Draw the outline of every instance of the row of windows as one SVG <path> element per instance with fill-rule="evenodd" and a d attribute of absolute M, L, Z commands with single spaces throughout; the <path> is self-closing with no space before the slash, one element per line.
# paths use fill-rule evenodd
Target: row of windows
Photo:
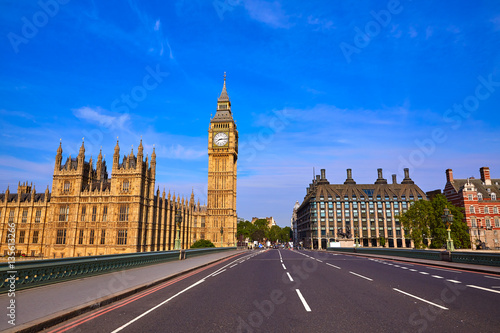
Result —
<path fill-rule="evenodd" d="M 494 214 L 498 214 L 498 207 L 494 206 L 495 207 L 484 207 L 483 210 L 484 214 L 490 214 L 490 212 Z M 471 205 L 469 211 L 471 214 L 475 214 L 476 212 L 476 211 L 475 207 Z M 481 208 L 483 207 L 478 207 L 477 212 L 479 215 L 481 212 Z M 492 208 L 491 210 L 489 209 Z"/>
<path fill-rule="evenodd" d="M 65 205 L 60 207 L 59 216 L 59 222 L 67 222 L 69 215 L 69 205 Z M 97 219 L 97 206 L 92 206 L 91 211 L 91 221 L 96 223 Z M 80 221 L 86 221 L 87 217 L 87 206 L 82 206 L 80 218 Z M 108 207 L 104 206 L 102 210 L 102 217 L 101 221 L 106 223 L 108 212 Z M 126 206 L 126 210 L 127 212 L 126 216 L 126 220 L 119 219 L 122 221 L 128 221 L 128 205 L 123 205 L 120 208 L 120 219 L 121 217 L 122 207 Z"/>
<path fill-rule="evenodd" d="M 402 195 L 399 199 L 398 196 L 392 196 L 392 200 L 389 195 L 385 195 L 384 198 L 385 201 L 400 201 L 398 200 L 406 201 L 406 195 Z M 355 201 L 365 201 L 365 196 L 361 195 L 361 196 L 352 195 L 351 199 L 348 198 L 350 197 L 346 195 L 342 198 L 346 201 L 348 200 Z M 382 199 L 381 195 L 377 195 L 376 198 L 377 201 L 381 201 Z M 413 201 L 415 200 L 414 196 L 410 195 L 408 200 Z M 372 201 L 373 200 L 373 196 L 372 195 L 368 195 L 368 200 Z M 422 199 L 422 195 L 418 194 L 416 199 L 420 200 Z M 320 201 L 325 201 L 324 196 L 320 196 Z M 333 200 L 332 196 L 328 196 L 328 201 L 332 201 Z M 341 197 L 340 196 L 336 196 L 336 201 L 340 201 Z M 371 191 L 372 194 L 374 190 L 364 190 L 366 194 L 366 191 Z M 313 201 L 317 198 L 314 197 L 310 199 Z"/>
<path fill-rule="evenodd" d="M 490 194 L 491 200 L 497 200 L 497 198 L 496 193 L 492 193 Z M 477 194 L 477 199 L 479 200 L 483 200 L 483 195 L 480 193 Z M 468 194 L 468 200 L 471 201 L 473 200 L 473 196 L 472 194 Z"/>
<path fill-rule="evenodd" d="M 129 191 L 130 187 L 130 183 L 128 180 L 124 180 L 122 184 L 122 191 L 126 192 Z M 71 183 L 68 181 L 66 181 L 63 186 L 63 191 L 65 192 L 69 192 L 71 188 Z"/>
<path fill-rule="evenodd" d="M 485 219 L 485 224 L 487 228 L 488 228 L 492 227 L 491 220 L 491 218 L 487 217 Z M 477 221 L 476 217 L 471 217 L 471 226 L 473 227 L 477 227 Z M 494 226 L 498 228 L 500 227 L 500 218 L 496 217 L 494 219 Z"/>
<path fill-rule="evenodd" d="M 99 239 L 96 239 L 96 233 L 94 229 L 91 229 L 88 234 L 87 244 L 92 245 L 97 244 L 97 240 L 100 245 L 105 245 L 106 235 L 106 230 L 102 229 L 100 235 Z M 125 228 L 117 231 L 117 239 L 116 243 L 119 245 L 127 245 L 127 236 L 128 232 Z M 66 244 L 67 229 L 58 229 L 56 233 L 56 244 Z M 84 230 L 79 230 L 78 237 L 78 244 L 81 245 L 84 243 Z M 37 243 L 38 241 L 38 231 L 37 234 Z M 20 240 L 19 243 L 23 243 Z M 36 243 L 35 241 L 32 243 Z M 24 231 L 23 236 L 24 238 Z"/>
<path fill-rule="evenodd" d="M 17 243 L 20 244 L 26 243 L 25 242 L 25 240 L 29 242 L 28 238 L 27 240 L 26 237 L 26 232 L 23 230 L 21 230 L 17 239 Z M 40 231 L 37 230 L 33 231 L 32 242 L 34 244 L 38 243 L 39 239 L 39 232 Z M 7 243 L 9 238 L 9 234 L 7 232 L 6 237 L 6 243 Z"/>
<path fill-rule="evenodd" d="M 38 208 L 35 212 L 35 223 L 39 223 L 41 222 L 42 210 Z M 21 223 L 26 223 L 28 219 L 28 209 L 23 209 L 21 217 Z M 14 222 L 15 214 L 15 209 L 11 209 L 9 212 L 9 216 L 8 220 L 9 224 Z M 2 210 L 0 208 L 0 219 L 2 215 Z"/>

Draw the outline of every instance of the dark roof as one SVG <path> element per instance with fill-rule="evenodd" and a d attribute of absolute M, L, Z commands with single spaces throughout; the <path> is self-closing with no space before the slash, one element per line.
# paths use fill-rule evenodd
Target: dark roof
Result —
<path fill-rule="evenodd" d="M 41 202 L 45 201 L 45 193 L 35 193 L 34 200 L 34 202 Z M 21 194 L 21 202 L 31 202 L 31 193 L 23 193 L 25 194 Z M 10 194 L 9 195 L 8 202 L 16 202 L 18 199 L 18 194 L 16 193 L 12 193 Z M 0 193 L 0 202 L 3 202 L 5 198 L 5 193 Z M 49 195 L 49 202 L 50 200 L 50 193 Z"/>
<path fill-rule="evenodd" d="M 491 179 L 491 185 L 485 185 L 481 179 L 477 179 L 471 178 L 473 179 L 454 179 L 451 183 L 457 193 L 462 191 L 465 185 L 468 181 L 473 184 L 478 192 L 479 193 L 483 194 L 483 197 L 488 197 L 492 193 L 496 193 L 498 199 L 500 200 L 500 179 Z"/>
<path fill-rule="evenodd" d="M 316 197 L 317 201 L 322 195 L 325 201 L 328 201 L 328 196 L 332 197 L 333 201 L 336 201 L 337 195 L 342 201 L 346 195 L 350 201 L 355 196 L 357 202 L 359 201 L 362 195 L 367 201 L 370 196 L 376 199 L 379 195 L 383 201 L 386 195 L 392 200 L 395 195 L 399 201 L 404 195 L 408 201 L 412 195 L 416 201 L 419 195 L 422 199 L 426 199 L 426 195 L 416 184 L 324 184 L 313 184 L 313 187 L 306 196 L 301 206 L 308 202 L 312 197 Z"/>

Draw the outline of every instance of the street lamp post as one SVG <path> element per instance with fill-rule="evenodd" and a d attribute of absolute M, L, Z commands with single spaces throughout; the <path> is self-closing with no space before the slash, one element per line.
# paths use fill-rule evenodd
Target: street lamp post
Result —
<path fill-rule="evenodd" d="M 445 207 L 444 211 L 444 215 L 442 215 L 442 222 L 446 224 L 447 228 L 448 237 L 447 242 L 447 251 L 454 251 L 455 249 L 453 244 L 453 240 L 451 238 L 451 233 L 450 235 L 451 230 L 450 228 L 453 222 L 453 215 L 452 215 L 447 207 Z"/>
<path fill-rule="evenodd" d="M 175 216 L 176 230 L 176 236 L 174 246 L 174 250 L 180 250 L 181 248 L 180 231 L 182 220 L 182 218 L 180 210 L 177 212 Z"/>
<path fill-rule="evenodd" d="M 220 247 L 223 247 L 223 240 L 222 242 L 223 234 L 223 226 L 221 226 L 220 231 L 221 236 L 221 240 L 220 243 L 221 243 Z"/>

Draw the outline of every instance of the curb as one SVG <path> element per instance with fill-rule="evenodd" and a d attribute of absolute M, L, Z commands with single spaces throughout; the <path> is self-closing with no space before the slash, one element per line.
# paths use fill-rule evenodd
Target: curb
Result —
<path fill-rule="evenodd" d="M 118 301 L 145 290 L 188 273 L 196 270 L 200 268 L 205 267 L 239 254 L 238 253 L 232 255 L 217 259 L 201 265 L 176 273 L 149 283 L 127 289 L 121 293 L 108 296 L 89 302 L 79 307 L 71 309 L 66 312 L 57 314 L 20 325 L 14 328 L 3 331 L 6 332 L 11 332 L 28 333 L 37 332 L 46 329 L 83 314 Z"/>

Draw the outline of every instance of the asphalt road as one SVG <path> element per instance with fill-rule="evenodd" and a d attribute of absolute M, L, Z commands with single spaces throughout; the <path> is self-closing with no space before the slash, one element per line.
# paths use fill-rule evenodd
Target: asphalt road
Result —
<path fill-rule="evenodd" d="M 358 257 L 339 254 L 308 251 L 268 250 L 264 251 L 250 251 L 211 266 L 203 268 L 129 298 L 73 319 L 49 330 L 51 332 L 500 332 L 500 276 L 379 259 Z"/>

